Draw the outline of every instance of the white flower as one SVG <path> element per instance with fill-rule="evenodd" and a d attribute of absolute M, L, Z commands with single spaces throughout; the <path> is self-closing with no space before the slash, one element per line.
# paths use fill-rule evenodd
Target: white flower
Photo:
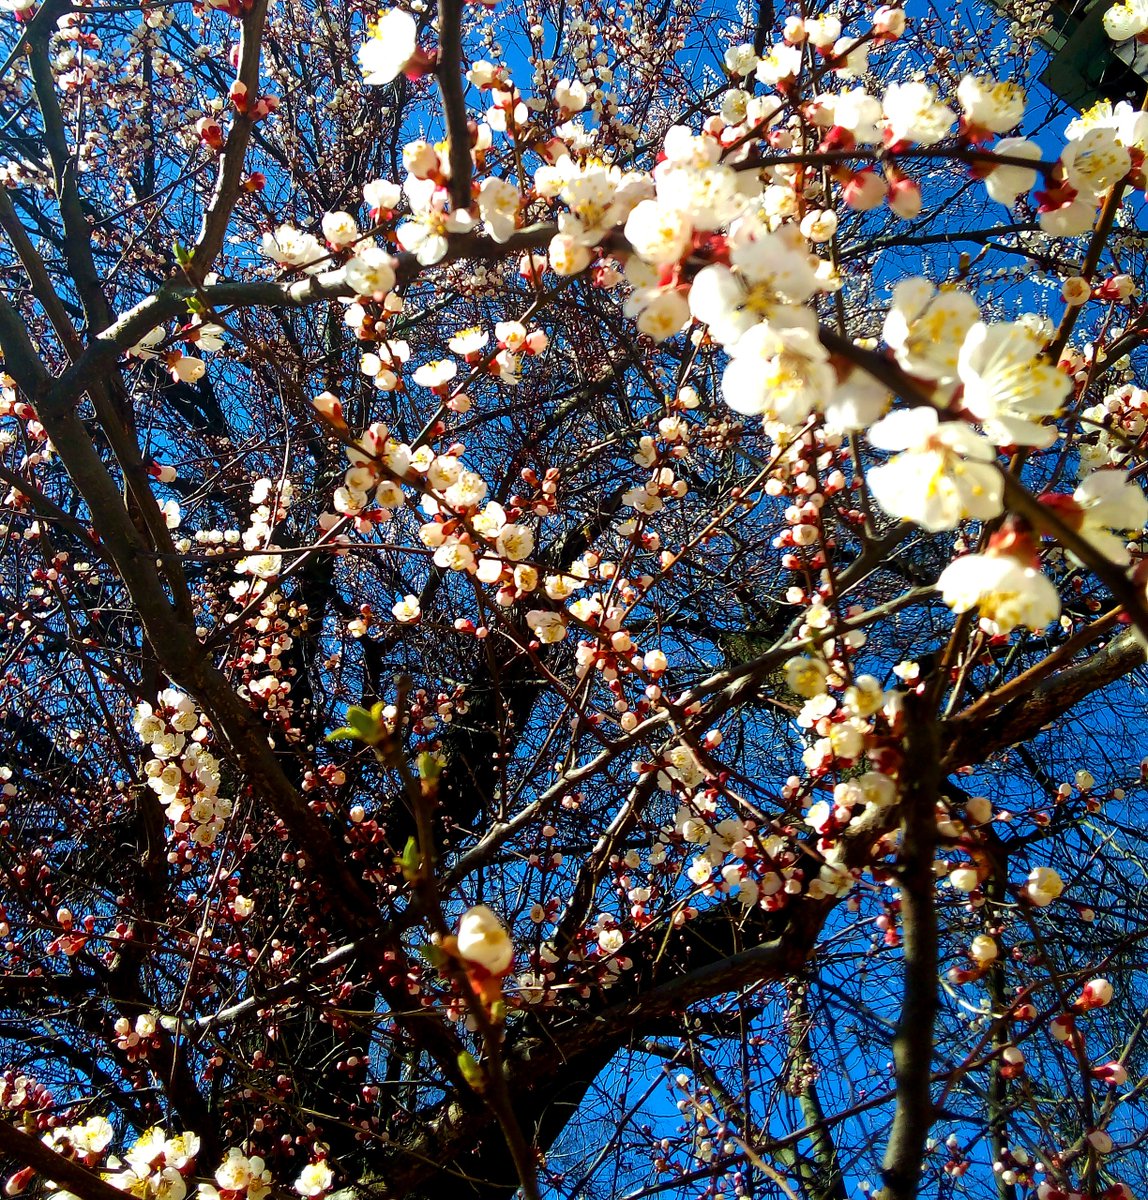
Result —
<path fill-rule="evenodd" d="M 1024 893 L 1035 906 L 1044 907 L 1050 904 L 1061 895 L 1064 889 L 1064 884 L 1060 876 L 1054 869 L 1047 867 L 1037 867 L 1032 870 L 1027 878 Z"/>
<path fill-rule="evenodd" d="M 400 9 L 393 9 L 380 16 L 372 31 L 370 38 L 358 49 L 357 56 L 364 73 L 364 82 L 370 85 L 388 85 L 404 71 L 417 49 L 417 26 L 413 17 Z"/>
<path fill-rule="evenodd" d="M 526 621 L 532 632 L 539 642 L 546 644 L 550 644 L 563 640 L 566 635 L 566 627 L 564 618 L 560 613 L 544 610 L 529 610 L 526 615 Z"/>
<path fill-rule="evenodd" d="M 849 36 L 837 39 L 832 48 L 831 56 L 835 63 L 834 70 L 837 77 L 845 79 L 855 79 L 864 76 L 868 68 L 870 43 Z"/>
<path fill-rule="evenodd" d="M 738 45 L 727 48 L 724 53 L 723 59 L 725 67 L 730 73 L 744 78 L 754 72 L 757 65 L 758 57 L 750 43 L 743 43 Z"/>
<path fill-rule="evenodd" d="M 478 326 L 461 329 L 451 337 L 448 343 L 448 347 L 453 353 L 465 358 L 471 355 L 479 355 L 489 342 L 489 335 Z"/>
<path fill-rule="evenodd" d="M 625 227 L 625 234 L 634 249 L 642 258 L 656 266 L 668 266 L 680 260 L 690 246 L 693 232 L 691 224 L 683 213 L 656 200 L 643 200 L 630 212 Z"/>
<path fill-rule="evenodd" d="M 581 111 L 587 104 L 589 97 L 586 85 L 577 79 L 562 79 L 555 85 L 554 94 L 555 102 L 561 108 L 572 114 Z"/>
<path fill-rule="evenodd" d="M 892 304 L 883 326 L 884 340 L 892 349 L 899 365 L 909 373 L 920 378 L 938 382 L 950 382 L 955 378 L 960 349 L 969 330 L 980 318 L 979 309 L 970 294 L 954 290 L 939 291 L 925 278 L 910 278 L 894 286 Z"/>
<path fill-rule="evenodd" d="M 534 534 L 528 526 L 511 523 L 504 526 L 497 535 L 495 545 L 498 552 L 502 557 L 513 562 L 518 562 L 528 557 L 534 549 Z"/>
<path fill-rule="evenodd" d="M 1114 534 L 1111 530 L 1131 531 L 1139 536 L 1148 520 L 1148 501 L 1139 485 L 1131 481 L 1121 471 L 1101 470 L 1088 475 L 1073 493 L 1073 499 L 1080 508 L 1080 531 L 1091 544 L 1113 562 L 1126 564 L 1130 561 L 1125 539 Z"/>
<path fill-rule="evenodd" d="M 1126 175 L 1131 167 L 1131 155 L 1119 140 L 1115 130 L 1102 126 L 1089 129 L 1079 137 L 1069 141 L 1060 159 L 1067 183 L 1085 196 L 1099 196 Z"/>
<path fill-rule="evenodd" d="M 664 341 L 680 332 L 691 321 L 688 301 L 678 288 L 668 286 L 663 288 L 644 289 L 634 294 L 627 303 L 626 310 L 628 314 L 636 314 L 638 331 L 658 341 Z"/>
<path fill-rule="evenodd" d="M 554 236 L 548 246 L 548 256 L 549 264 L 554 273 L 563 277 L 575 275 L 586 269 L 590 264 L 592 257 L 591 251 L 571 235 L 559 233 Z"/>
<path fill-rule="evenodd" d="M 1006 164 L 998 164 L 984 177 L 985 189 L 994 201 L 1007 205 L 1013 204 L 1019 195 L 1027 193 L 1036 182 L 1037 170 Z M 993 153 L 1005 156 L 1039 160 L 1042 155 L 1040 147 L 1034 142 L 1021 138 L 1003 138 L 992 149 Z"/>
<path fill-rule="evenodd" d="M 510 968 L 514 958 L 514 947 L 509 935 L 499 919 L 491 909 L 484 905 L 477 905 L 469 909 L 460 920 L 457 938 L 458 951 L 463 958 L 480 965 L 492 974 L 502 974 Z"/>
<path fill-rule="evenodd" d="M 784 315 L 793 319 L 790 325 L 776 321 L 758 323 L 739 339 L 722 379 L 722 397 L 734 411 L 744 415 L 756 415 L 791 426 L 800 424 L 813 412 L 822 410 L 836 387 L 836 374 L 817 335 L 814 315 L 807 309 L 791 309 Z"/>
<path fill-rule="evenodd" d="M 1011 82 L 997 82 L 990 77 L 965 75 L 957 86 L 957 96 L 966 119 L 970 125 L 997 134 L 1005 133 L 1020 123 L 1025 108 L 1025 94 L 1022 88 Z"/>
<path fill-rule="evenodd" d="M 295 1190 L 302 1196 L 310 1198 L 322 1196 L 330 1189 L 334 1178 L 332 1170 L 325 1159 L 305 1166 L 294 1183 Z"/>
<path fill-rule="evenodd" d="M 408 595 L 392 606 L 391 610 L 396 620 L 400 623 L 413 623 L 418 621 L 421 614 L 419 599 L 413 595 Z"/>
<path fill-rule="evenodd" d="M 261 240 L 261 251 L 264 256 L 283 266 L 303 267 L 315 264 L 327 254 L 314 235 L 300 231 L 289 225 L 284 224 L 277 227 L 274 232 L 264 233 Z"/>
<path fill-rule="evenodd" d="M 1095 224 L 1097 210 L 1095 199 L 1078 197 L 1070 200 L 1065 200 L 1039 212 L 1038 220 L 1041 230 L 1049 235 L 1059 237 L 1074 237 L 1090 232 Z"/>
<path fill-rule="evenodd" d="M 1056 415 L 1073 388 L 1069 377 L 1044 358 L 1042 341 L 1026 324 L 1016 322 L 988 325 L 977 321 L 968 331 L 959 354 L 958 374 L 964 389 L 962 400 L 964 408 L 983 425 L 986 435 L 999 445 L 1047 446 L 1056 439 L 1055 428 L 1034 423 L 1033 419 Z"/>
<path fill-rule="evenodd" d="M 342 211 L 324 213 L 321 223 L 323 234 L 328 243 L 336 247 L 342 247 L 350 245 L 361 235 L 355 218 L 349 213 Z"/>
<path fill-rule="evenodd" d="M 615 954 L 622 950 L 625 942 L 625 937 L 621 930 L 613 928 L 600 930 L 597 937 L 599 947 L 603 954 Z"/>
<path fill-rule="evenodd" d="M 1026 565 L 1011 554 L 990 554 L 970 554 L 956 560 L 943 571 L 937 582 L 945 603 L 956 612 L 961 613 L 974 608 L 979 609 L 982 626 L 994 635 L 1004 635 L 1020 624 L 1036 631 L 1043 630 L 1060 616 L 1060 601 L 1056 588 L 1037 568 Z"/>
<path fill-rule="evenodd" d="M 875 144 L 881 141 L 880 123 L 884 114 L 880 100 L 866 92 L 862 87 L 834 94 L 830 93 L 817 98 L 819 103 L 827 106 L 833 124 L 839 126 L 852 134 L 856 142 L 862 145 Z"/>
<path fill-rule="evenodd" d="M 999 957 L 999 948 L 995 939 L 989 935 L 981 934 L 972 939 L 969 949 L 969 954 L 978 967 L 987 967 Z"/>
<path fill-rule="evenodd" d="M 1148 30 L 1148 0 L 1122 0 L 1105 11 L 1103 17 L 1103 26 L 1109 37 L 1116 41 L 1123 41 L 1135 37 Z"/>
<path fill-rule="evenodd" d="M 475 509 L 487 494 L 487 484 L 478 473 L 464 470 L 453 484 L 444 491 L 443 498 L 447 506 L 456 511 Z"/>
<path fill-rule="evenodd" d="M 174 379 L 186 383 L 191 383 L 196 381 L 204 375 L 206 368 L 203 360 L 183 354 L 178 351 L 173 351 L 172 356 L 169 360 L 171 373 Z"/>
<path fill-rule="evenodd" d="M 231 1147 L 213 1177 L 221 1189 L 228 1191 L 245 1191 L 247 1200 L 260 1200 L 270 1191 L 271 1181 L 271 1174 L 262 1158 L 257 1156 L 247 1157 L 238 1147 Z"/>
<path fill-rule="evenodd" d="M 365 202 L 372 211 L 390 211 L 396 209 L 400 202 L 402 194 L 401 186 L 385 179 L 377 179 L 369 182 L 363 187 L 362 192 Z"/>
<path fill-rule="evenodd" d="M 894 141 L 908 141 L 927 146 L 938 142 L 948 134 L 955 118 L 953 111 L 938 101 L 933 87 L 923 82 L 892 83 L 886 90 L 883 105 L 888 127 Z"/>
<path fill-rule="evenodd" d="M 361 246 L 357 253 L 344 267 L 344 277 L 347 284 L 356 294 L 380 301 L 394 288 L 397 260 L 378 246 Z"/>
<path fill-rule="evenodd" d="M 822 695 L 827 689 L 826 681 L 828 673 L 828 668 L 824 661 L 803 656 L 793 656 L 785 663 L 786 681 L 790 690 L 804 698 L 811 698 Z"/>
<path fill-rule="evenodd" d="M 831 432 L 854 432 L 868 427 L 879 419 L 889 406 L 891 395 L 887 389 L 862 368 L 852 368 L 843 377 L 839 377 L 833 393 L 826 402 L 824 410 L 826 429 Z"/>
<path fill-rule="evenodd" d="M 733 221 L 755 197 L 748 191 L 744 175 L 725 165 L 710 165 L 703 168 L 666 162 L 659 163 L 654 172 L 658 205 L 678 212 L 695 230 L 712 231 Z"/>
<path fill-rule="evenodd" d="M 1071 140 L 1081 137 L 1087 130 L 1094 128 L 1108 128 L 1114 130 L 1121 143 L 1126 147 L 1143 149 L 1148 148 L 1148 113 L 1139 111 L 1123 100 L 1113 105 L 1109 100 L 1099 100 L 1066 127 L 1065 138 Z"/>
<path fill-rule="evenodd" d="M 708 325 L 711 335 L 724 346 L 731 350 L 745 333 L 785 305 L 803 303 L 822 289 L 816 270 L 817 259 L 811 255 L 798 228 L 790 224 L 771 232 L 754 219 L 742 218 L 731 229 L 729 238 L 732 269 L 721 264 L 713 264 L 702 269 L 693 281 L 689 297 L 690 310 L 697 320 Z"/>
<path fill-rule="evenodd" d="M 158 356 L 158 348 L 165 339 L 166 331 L 163 326 L 156 326 L 147 333 L 124 353 L 128 355 L 144 359 L 152 359 Z"/>
<path fill-rule="evenodd" d="M 969 893 L 975 890 L 979 883 L 977 871 L 973 868 L 966 866 L 955 868 L 949 875 L 949 882 L 954 889 L 960 892 Z"/>
<path fill-rule="evenodd" d="M 840 36 L 842 31 L 841 19 L 832 14 L 810 18 L 805 21 L 805 34 L 810 43 L 821 50 L 826 50 L 833 45 Z"/>
<path fill-rule="evenodd" d="M 964 519 L 988 520 L 1002 512 L 1002 480 L 994 464 L 997 452 L 991 442 L 974 432 L 963 421 L 940 422 L 936 410 L 922 407 L 895 411 L 871 427 L 867 436 L 872 445 L 880 449 L 904 451 L 882 466 L 871 467 L 866 476 L 871 493 L 884 510 L 894 516 L 911 520 L 930 531 L 951 529 Z"/>
<path fill-rule="evenodd" d="M 771 46 L 760 60 L 755 69 L 756 78 L 768 87 L 773 87 L 782 81 L 794 78 L 800 73 L 802 62 L 802 52 L 800 47 L 781 42 Z"/>
<path fill-rule="evenodd" d="M 422 365 L 414 372 L 413 382 L 421 387 L 434 388 L 441 387 L 450 382 L 457 374 L 457 364 L 450 359 L 432 361 Z"/>
<path fill-rule="evenodd" d="M 831 209 L 811 209 L 801 220 L 800 227 L 802 234 L 809 240 L 819 244 L 828 242 L 832 239 L 837 229 L 838 219 L 836 212 Z"/>
<path fill-rule="evenodd" d="M 493 240 L 500 243 L 505 242 L 515 231 L 520 199 L 518 190 L 513 184 L 501 179 L 491 177 L 484 180 L 479 190 L 478 200 L 479 210 L 487 231 Z"/>
<path fill-rule="evenodd" d="M 81 1124 L 73 1126 L 68 1130 L 68 1139 L 74 1148 L 82 1154 L 97 1155 L 103 1152 L 111 1142 L 114 1135 L 113 1127 L 104 1116 L 96 1116 Z"/>

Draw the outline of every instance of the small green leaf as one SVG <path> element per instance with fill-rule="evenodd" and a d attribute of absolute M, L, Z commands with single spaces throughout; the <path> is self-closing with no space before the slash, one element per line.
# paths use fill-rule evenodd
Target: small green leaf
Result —
<path fill-rule="evenodd" d="M 485 1077 L 482 1069 L 472 1055 L 466 1051 L 462 1051 L 458 1056 L 459 1069 L 467 1083 L 477 1092 L 481 1093 L 485 1088 Z"/>
<path fill-rule="evenodd" d="M 347 724 L 327 735 L 327 741 L 350 739 L 361 741 L 367 745 L 374 747 L 378 746 L 391 736 L 389 728 L 383 718 L 385 704 L 378 702 L 369 710 L 353 705 L 349 707 L 346 716 Z"/>
<path fill-rule="evenodd" d="M 418 946 L 418 953 L 429 965 L 437 970 L 447 961 L 447 957 L 441 947 L 433 943 L 426 943 Z"/>
<path fill-rule="evenodd" d="M 427 751 L 419 754 L 417 762 L 418 775 L 424 783 L 432 783 L 438 780 L 444 765 L 441 756 L 435 753 Z"/>
<path fill-rule="evenodd" d="M 408 839 L 399 863 L 404 877 L 408 882 L 417 876 L 420 865 L 420 855 L 417 841 L 413 836 Z"/>

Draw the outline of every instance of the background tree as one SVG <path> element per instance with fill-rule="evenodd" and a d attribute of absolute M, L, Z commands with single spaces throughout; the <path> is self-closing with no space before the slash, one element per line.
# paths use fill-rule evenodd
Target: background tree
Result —
<path fill-rule="evenodd" d="M 202 5 L 9 1 L 0 79 L 0 293 L 3 671 L 0 675 L 0 1147 L 9 1193 L 138 1200 L 355 1196 L 855 1196 L 1127 1197 L 1144 1174 L 1143 742 L 1145 435 L 1142 197 L 1148 118 L 1113 95 L 1080 118 L 1038 84 L 1053 10 L 739 7 L 725 3 L 370 6 L 248 0 Z M 1129 2 L 1103 18 L 1126 59 L 1148 17 Z"/>

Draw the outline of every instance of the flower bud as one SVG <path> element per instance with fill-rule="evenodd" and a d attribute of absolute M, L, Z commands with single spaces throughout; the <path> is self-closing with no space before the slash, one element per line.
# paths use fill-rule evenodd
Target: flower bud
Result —
<path fill-rule="evenodd" d="M 458 933 L 458 950 L 461 956 L 470 962 L 476 963 L 495 975 L 503 974 L 510 968 L 514 957 L 514 948 L 508 933 L 494 912 L 486 905 L 477 905 L 466 912 L 460 921 Z"/>

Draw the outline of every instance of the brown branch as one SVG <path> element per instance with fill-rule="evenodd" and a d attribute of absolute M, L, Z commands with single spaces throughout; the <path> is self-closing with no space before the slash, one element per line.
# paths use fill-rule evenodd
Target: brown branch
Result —
<path fill-rule="evenodd" d="M 96 268 L 91 241 L 92 228 L 88 220 L 76 181 L 76 162 L 68 146 L 68 138 L 55 88 L 55 79 L 47 46 L 55 26 L 45 26 L 29 37 L 29 63 L 36 99 L 42 116 L 44 141 L 53 170 L 53 182 L 64 230 L 63 249 L 69 272 L 74 282 L 91 328 L 105 327 L 112 319 L 112 310 L 104 293 L 102 281 Z"/>
<path fill-rule="evenodd" d="M 935 810 L 939 780 L 936 726 L 932 715 L 916 697 L 907 698 L 904 779 L 901 801 L 902 837 L 899 875 L 903 940 L 904 997 L 893 1045 L 896 1076 L 896 1108 L 882 1166 L 882 1200 L 916 1200 L 928 1134 L 933 1118 L 931 1071 L 937 1006 L 938 938 L 934 865 L 937 834 Z"/>
<path fill-rule="evenodd" d="M 201 230 L 186 270 L 188 278 L 195 284 L 201 284 L 222 248 L 229 221 L 240 191 L 247 152 L 255 122 L 250 110 L 259 98 L 259 71 L 261 43 L 269 0 L 256 0 L 251 9 L 242 17 L 237 82 L 245 86 L 248 112 L 236 112 L 224 149 L 221 154 L 215 188 L 203 218 Z"/>
<path fill-rule="evenodd" d="M 456 211 L 470 208 L 472 199 L 471 192 L 472 165 L 468 125 L 462 79 L 462 47 L 461 42 L 462 0 L 439 0 L 438 9 L 439 41 L 439 60 L 435 71 L 441 97 L 449 142 L 450 190 L 452 206 Z"/>
<path fill-rule="evenodd" d="M 190 286 L 182 277 L 170 279 L 159 291 L 110 323 L 93 339 L 81 357 L 58 377 L 46 399 L 53 405 L 70 404 L 86 389 L 94 372 L 106 367 L 155 327 L 176 316 L 187 313 L 187 301 L 196 296 L 206 301 L 213 309 L 266 307 L 303 308 L 326 301 L 354 296 L 338 271 L 310 275 L 297 281 L 223 282 L 200 287 Z M 519 231 L 502 244 L 475 233 L 452 239 L 444 263 L 467 259 L 494 261 L 523 250 L 544 248 L 554 234 L 555 226 L 542 222 Z M 407 285 L 425 269 L 412 254 L 398 255 L 397 286 Z"/>
<path fill-rule="evenodd" d="M 51 1149 L 38 1139 L 23 1132 L 5 1121 L 0 1121 L 0 1151 L 33 1169 L 44 1178 L 73 1193 L 82 1200 L 124 1200 L 125 1193 L 103 1180 L 100 1176 Z"/>
<path fill-rule="evenodd" d="M 1083 628 L 1060 645 L 1043 659 L 999 687 L 982 695 L 973 703 L 950 718 L 947 728 L 956 725 L 971 728 L 974 723 L 997 711 L 1016 698 L 1027 694 L 1041 681 L 1114 626 L 1119 619 L 1120 609 L 1109 612 Z"/>
<path fill-rule="evenodd" d="M 33 294 L 43 309 L 70 358 L 74 360 L 82 351 L 83 345 L 52 283 L 41 256 L 34 246 L 18 216 L 5 189 L 0 188 L 0 224 L 29 277 Z"/>
<path fill-rule="evenodd" d="M 1067 712 L 1083 699 L 1144 664 L 1145 652 L 1138 631 L 1126 630 L 1083 662 L 1063 669 L 1025 694 L 1019 696 L 988 720 L 965 722 L 955 718 L 946 723 L 945 769 L 950 771 L 960 766 L 982 762 L 999 750 L 1031 738 L 1051 721 Z"/>

